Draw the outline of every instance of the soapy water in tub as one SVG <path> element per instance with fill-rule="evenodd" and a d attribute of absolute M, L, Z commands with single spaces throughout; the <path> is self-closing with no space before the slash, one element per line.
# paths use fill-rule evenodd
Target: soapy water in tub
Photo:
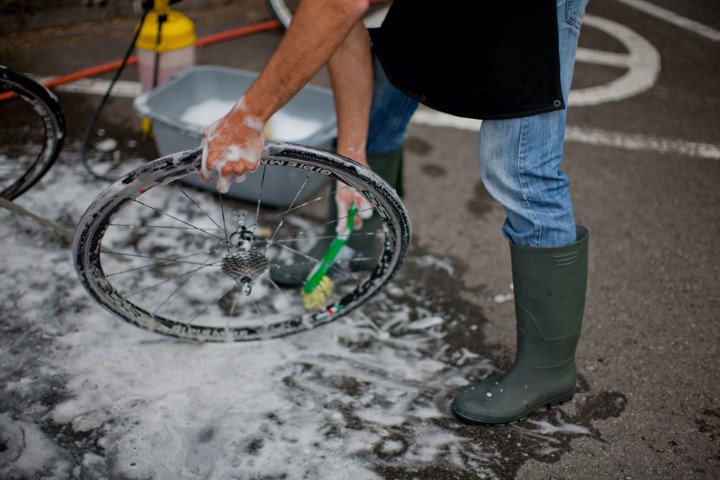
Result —
<path fill-rule="evenodd" d="M 265 136 L 267 140 L 291 142 L 298 142 L 313 135 L 323 126 L 323 122 L 315 119 L 299 117 L 281 109 L 272 116 L 265 127 Z M 232 100 L 225 100 L 217 98 L 210 98 L 190 106 L 180 115 L 180 119 L 185 123 L 203 127 L 210 125 L 230 111 L 236 102 Z"/>

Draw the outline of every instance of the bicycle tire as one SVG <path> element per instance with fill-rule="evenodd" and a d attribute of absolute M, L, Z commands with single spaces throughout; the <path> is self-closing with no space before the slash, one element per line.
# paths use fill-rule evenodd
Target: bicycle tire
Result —
<path fill-rule="evenodd" d="M 286 29 L 288 28 L 292 18 L 294 8 L 291 8 L 286 0 L 268 0 L 268 4 L 272 12 L 276 19 L 280 22 L 282 26 Z M 295 4 L 298 2 L 294 2 Z"/>
<path fill-rule="evenodd" d="M 372 272 L 347 274 L 349 286 L 320 311 L 299 310 L 294 297 L 300 290 L 281 291 L 276 283 L 261 290 L 262 276 L 257 279 L 256 290 L 247 298 L 239 296 L 237 279 L 229 278 L 222 268 L 234 247 L 223 204 L 229 200 L 213 191 L 213 203 L 197 196 L 201 192 L 192 190 L 193 198 L 175 182 L 200 170 L 201 150 L 191 150 L 158 159 L 131 172 L 101 193 L 89 207 L 78 224 L 73 249 L 76 272 L 89 295 L 112 314 L 133 325 L 169 336 L 207 342 L 248 341 L 264 340 L 302 332 L 331 322 L 351 312 L 372 297 L 395 275 L 407 252 L 411 231 L 407 213 L 395 191 L 373 172 L 357 163 L 329 152 L 293 144 L 267 142 L 257 174 L 270 165 L 316 173 L 347 184 L 363 194 L 374 206 L 374 214 L 380 215 L 383 224 L 384 248 Z M 135 226 L 139 239 L 123 239 L 127 226 L 121 218 L 122 211 L 138 202 L 138 197 L 159 186 L 166 186 L 155 197 L 179 212 L 186 212 L 208 225 L 201 227 L 177 227 L 178 233 L 175 239 L 164 237 L 158 217 L 175 226 L 175 219 L 189 225 L 174 211 L 161 216 L 143 201 L 134 209 L 145 213 L 154 223 Z M 265 234 L 265 252 L 273 248 L 284 252 L 286 240 L 275 236 L 292 222 L 287 218 L 312 202 L 306 201 L 301 204 L 292 203 L 286 209 L 271 239 Z M 187 260 L 194 254 L 175 255 L 175 249 L 184 242 L 208 257 L 183 272 L 174 262 L 193 264 Z M 142 260 L 123 260 L 140 266 L 127 265 L 119 273 L 104 269 L 107 259 L 117 264 L 126 255 L 138 255 Z M 222 285 L 212 293 L 198 294 L 195 286 L 186 286 L 192 278 L 197 285 Z M 174 187 L 182 192 L 179 196 L 183 201 L 165 200 L 164 194 Z M 128 285 L 119 286 L 121 276 L 136 274 L 144 278 L 126 281 Z M 133 297 L 156 296 L 147 301 L 151 306 L 137 304 Z M 253 231 L 260 230 L 261 198 Z M 116 251 L 135 244 L 138 254 Z M 161 240 L 155 243 L 143 236 L 147 230 Z M 146 265 L 142 264 L 152 251 L 161 252 Z M 103 240 L 115 225 L 118 229 L 105 244 Z M 239 202 L 238 208 L 254 209 L 256 205 Z M 170 310 L 176 318 L 161 314 L 159 310 Z M 171 245 L 172 254 L 163 249 L 162 244 Z M 163 286 L 164 276 L 174 276 Z M 171 274 L 154 271 L 175 269 Z M 128 218 L 137 218 L 137 213 L 127 213 Z M 265 282 L 273 283 L 266 272 Z M 218 203 L 221 210 L 211 210 Z M 165 290 L 155 294 L 152 289 Z"/>
<path fill-rule="evenodd" d="M 5 99 L 4 102 L 23 102 L 41 119 L 42 139 L 39 143 L 40 150 L 37 154 L 31 153 L 31 158 L 22 164 L 14 158 L 10 158 L 6 155 L 0 155 L 0 159 L 7 163 L 6 168 L 10 169 L 11 173 L 6 175 L 4 168 L 0 174 L 2 181 L 0 185 L 0 196 L 8 200 L 16 198 L 30 188 L 41 179 L 57 159 L 62 149 L 65 136 L 65 118 L 56 96 L 45 87 L 31 78 L 0 65 L 0 93 L 5 94 L 11 92 L 18 98 Z"/>
<path fill-rule="evenodd" d="M 270 9 L 274 16 L 281 24 L 286 30 L 291 22 L 294 10 L 299 2 L 291 0 L 267 0 Z M 364 20 L 367 27 L 378 27 L 382 22 L 382 20 L 387 12 L 388 7 L 381 6 L 372 8 L 372 12 L 367 15 Z"/>

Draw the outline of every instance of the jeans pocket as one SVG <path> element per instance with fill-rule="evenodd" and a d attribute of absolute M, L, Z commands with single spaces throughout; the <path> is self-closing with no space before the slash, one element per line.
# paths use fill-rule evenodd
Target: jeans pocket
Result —
<path fill-rule="evenodd" d="M 581 27 L 584 13 L 588 0 L 565 0 L 566 14 L 566 22 L 579 30 Z"/>

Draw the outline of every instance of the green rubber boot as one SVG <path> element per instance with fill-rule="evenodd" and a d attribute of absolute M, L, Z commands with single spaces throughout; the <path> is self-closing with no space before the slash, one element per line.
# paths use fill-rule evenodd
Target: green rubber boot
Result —
<path fill-rule="evenodd" d="M 383 250 L 383 240 L 381 235 L 374 235 L 378 230 L 382 229 L 382 221 L 378 215 L 373 214 L 369 219 L 365 219 L 361 228 L 353 232 L 345 247 L 346 251 L 352 255 L 350 259 L 341 252 L 344 264 L 354 271 L 372 270 Z M 367 158 L 370 168 L 381 177 L 402 196 L 402 178 L 403 148 L 383 154 L 369 154 Z M 296 254 L 286 267 L 270 269 L 270 277 L 277 284 L 286 287 L 299 287 L 303 284 L 315 264 L 305 257 Z M 318 259 L 322 258 L 336 234 L 336 222 L 330 221 L 321 234 L 321 239 L 306 253 L 311 257 Z M 328 214 L 329 219 L 337 219 L 337 210 L 334 195 L 330 195 Z"/>
<path fill-rule="evenodd" d="M 455 399 L 452 405 L 453 413 L 463 420 L 474 423 L 503 424 L 514 422 L 543 406 L 556 406 L 572 399 L 576 388 L 577 374 L 575 354 L 580 335 L 585 303 L 588 261 L 588 229 L 577 226 L 577 242 L 566 246 L 554 248 L 532 248 L 511 245 L 511 254 L 517 324 L 517 350 L 515 362 L 507 372 L 486 379 L 463 390 Z"/>

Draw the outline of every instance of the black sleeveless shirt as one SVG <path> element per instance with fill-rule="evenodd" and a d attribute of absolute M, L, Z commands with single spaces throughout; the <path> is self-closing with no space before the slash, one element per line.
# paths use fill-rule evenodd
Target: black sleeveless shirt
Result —
<path fill-rule="evenodd" d="M 432 2 L 428 0 L 394 0 L 383 25 L 371 33 L 373 47 L 390 81 L 398 88 L 431 108 L 458 116 L 482 119 L 512 118 L 532 115 L 564 108 L 560 82 L 556 0 L 445 0 Z"/>

